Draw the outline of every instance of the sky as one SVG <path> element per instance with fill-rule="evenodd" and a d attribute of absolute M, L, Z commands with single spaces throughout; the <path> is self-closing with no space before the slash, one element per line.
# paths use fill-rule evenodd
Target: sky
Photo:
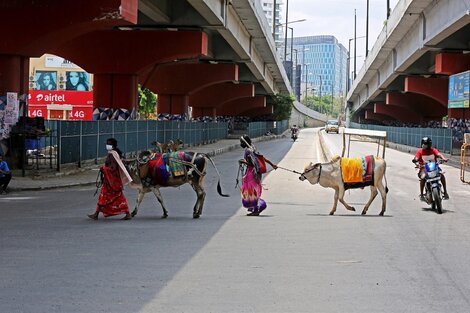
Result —
<path fill-rule="evenodd" d="M 357 9 L 357 37 L 365 36 L 366 32 L 366 16 L 367 0 L 289 0 L 289 21 L 293 21 L 303 19 L 307 21 L 290 24 L 294 29 L 294 37 L 317 35 L 334 35 L 347 50 L 349 39 L 354 37 L 354 9 Z M 374 44 L 376 39 L 382 30 L 386 19 L 386 0 L 369 0 L 369 50 L 371 50 Z M 357 45 L 358 64 L 364 60 L 365 50 L 365 38 L 358 38 Z M 392 12 L 399 0 L 390 0 L 390 5 Z M 284 4 L 283 9 L 283 24 L 285 21 L 285 8 L 286 0 L 283 0 Z M 353 48 L 353 42 L 351 42 L 351 51 Z"/>

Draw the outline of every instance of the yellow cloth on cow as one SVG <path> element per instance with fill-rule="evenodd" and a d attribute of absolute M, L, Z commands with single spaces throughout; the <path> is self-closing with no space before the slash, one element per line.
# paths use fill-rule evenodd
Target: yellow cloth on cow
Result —
<path fill-rule="evenodd" d="M 343 180 L 346 183 L 352 183 L 363 182 L 363 172 L 362 159 L 360 158 L 342 158 L 341 161 L 341 168 L 342 172 Z"/>

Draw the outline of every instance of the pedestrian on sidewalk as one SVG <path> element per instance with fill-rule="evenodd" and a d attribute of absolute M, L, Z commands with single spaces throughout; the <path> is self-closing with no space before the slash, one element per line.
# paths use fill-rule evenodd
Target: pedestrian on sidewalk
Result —
<path fill-rule="evenodd" d="M 121 160 L 122 153 L 117 146 L 117 140 L 113 138 L 108 138 L 106 144 L 106 149 L 108 150 L 108 154 L 104 164 L 100 169 L 102 180 L 102 186 L 95 213 L 87 215 L 89 218 L 97 220 L 100 212 L 106 217 L 116 215 L 125 214 L 123 220 L 131 219 L 127 201 L 123 193 L 123 186 L 132 181 L 132 180 Z"/>
<path fill-rule="evenodd" d="M 4 161 L 3 156 L 4 155 L 0 154 L 0 194 L 7 193 L 7 188 L 10 181 L 12 177 L 10 170 L 6 161 Z"/>
<path fill-rule="evenodd" d="M 245 135 L 240 138 L 240 146 L 245 149 L 244 159 L 239 160 L 240 168 L 246 165 L 246 169 L 243 175 L 243 181 L 241 189 L 242 205 L 249 210 L 248 216 L 258 216 L 267 206 L 266 202 L 261 198 L 262 190 L 262 174 L 266 172 L 266 163 L 270 164 L 275 169 L 277 169 L 277 165 L 273 163 L 262 155 L 258 153 L 249 136 Z"/>

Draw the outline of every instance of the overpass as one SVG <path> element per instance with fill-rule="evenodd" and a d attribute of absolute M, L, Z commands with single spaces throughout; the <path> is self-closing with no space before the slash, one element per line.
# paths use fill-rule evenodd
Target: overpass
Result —
<path fill-rule="evenodd" d="M 28 92 L 29 58 L 51 53 L 68 59 L 94 75 L 94 107 L 128 110 L 133 111 L 137 105 L 137 84 L 149 88 L 159 95 L 158 113 L 185 114 L 191 106 L 193 116 L 239 115 L 256 116 L 273 114 L 273 100 L 271 96 L 277 93 L 292 93 L 285 71 L 278 57 L 268 23 L 259 2 L 247 0 L 228 1 L 222 0 L 100 0 L 65 1 L 53 0 L 39 1 L 21 0 L 1 5 L 5 18 L 0 21 L 2 38 L 0 45 L 0 74 L 4 78 L 0 83 L 0 95 L 10 91 L 23 94 Z"/>
<path fill-rule="evenodd" d="M 435 119 L 440 120 L 445 115 L 456 118 L 470 118 L 469 109 L 447 109 L 449 75 L 470 70 L 470 0 L 400 0 L 390 16 L 352 85 L 347 95 L 347 116 L 358 122 L 371 121 L 381 122 L 385 120 L 409 123 L 420 123 Z"/>

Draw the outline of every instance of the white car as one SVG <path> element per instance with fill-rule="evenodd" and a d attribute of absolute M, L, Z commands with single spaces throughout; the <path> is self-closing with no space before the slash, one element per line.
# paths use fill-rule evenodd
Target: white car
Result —
<path fill-rule="evenodd" d="M 326 124 L 325 129 L 326 133 L 332 132 L 339 133 L 339 124 L 337 120 L 328 120 Z"/>

